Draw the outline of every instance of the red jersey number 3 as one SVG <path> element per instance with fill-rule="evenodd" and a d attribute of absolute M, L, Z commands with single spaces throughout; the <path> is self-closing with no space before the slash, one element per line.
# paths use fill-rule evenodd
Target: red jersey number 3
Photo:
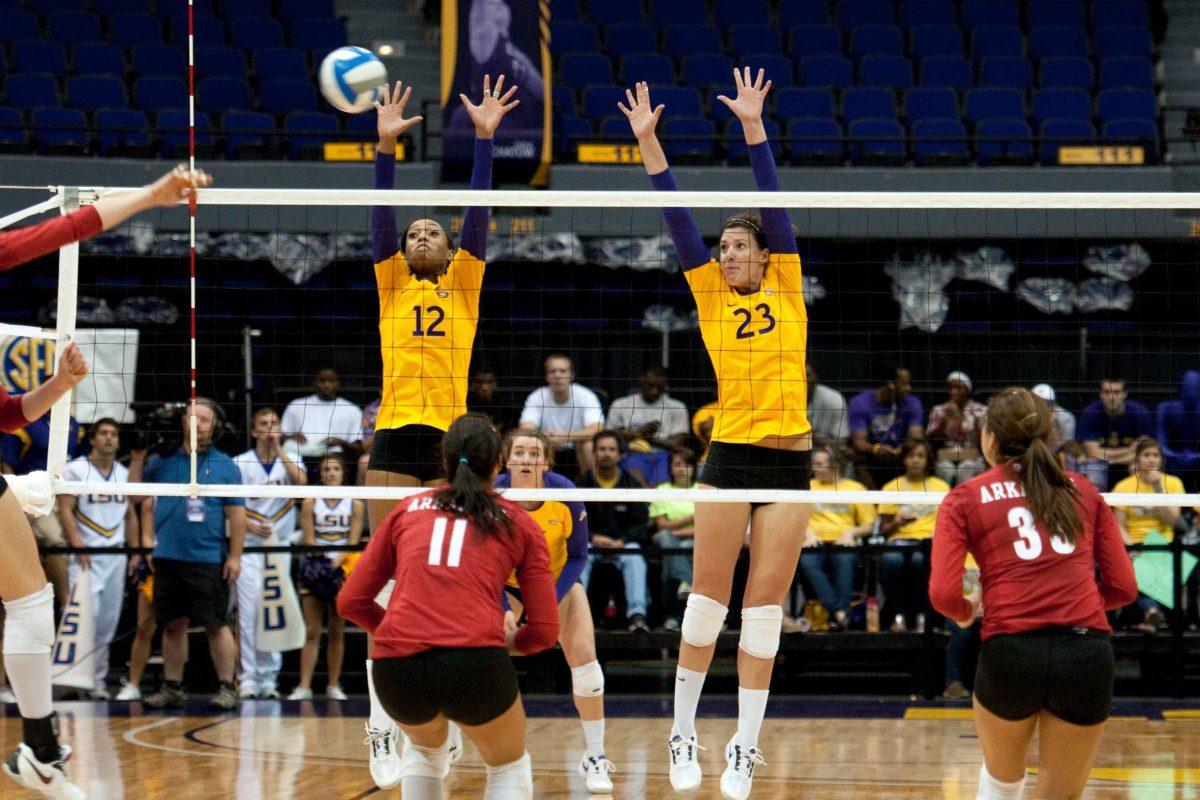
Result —
<path fill-rule="evenodd" d="M 1035 526 L 1033 515 L 1027 508 L 1020 506 L 1015 506 L 1008 512 L 1008 524 L 1017 531 L 1019 538 L 1014 544 L 1015 552 L 1020 559 L 1028 561 L 1037 559 L 1043 552 L 1042 538 Z M 1075 552 L 1075 543 L 1069 542 L 1056 533 L 1051 539 L 1051 547 L 1054 552 L 1061 555 L 1067 555 Z"/>

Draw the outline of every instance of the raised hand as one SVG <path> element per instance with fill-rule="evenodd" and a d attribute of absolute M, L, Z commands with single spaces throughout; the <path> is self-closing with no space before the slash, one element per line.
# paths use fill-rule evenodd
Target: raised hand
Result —
<path fill-rule="evenodd" d="M 724 103 L 738 118 L 743 124 L 761 121 L 763 104 L 765 98 L 771 87 L 771 81 L 767 80 L 764 85 L 764 71 L 759 69 L 757 76 L 752 83 L 750 67 L 746 67 L 741 70 L 735 68 L 733 72 L 738 95 L 732 100 L 725 96 L 718 96 L 718 100 Z"/>
<path fill-rule="evenodd" d="M 150 203 L 155 206 L 173 206 L 189 196 L 195 188 L 209 186 L 212 182 L 212 178 L 202 170 L 190 170 L 186 164 L 180 164 L 147 187 Z"/>
<path fill-rule="evenodd" d="M 473 104 L 465 94 L 460 94 L 459 98 L 475 126 L 477 138 L 490 140 L 504 115 L 520 104 L 518 100 L 511 100 L 518 87 L 514 85 L 502 94 L 505 76 L 500 74 L 493 90 L 490 86 L 490 76 L 485 74 L 483 82 L 483 98 L 479 104 Z"/>
<path fill-rule="evenodd" d="M 397 81 L 390 95 L 387 85 L 383 88 L 382 99 L 377 101 L 375 105 L 377 112 L 377 130 L 381 141 L 393 142 L 424 118 L 420 116 L 404 118 L 404 108 L 411 95 L 411 86 L 402 88 L 402 81 Z"/>
<path fill-rule="evenodd" d="M 660 104 L 656 108 L 651 105 L 647 82 L 639 82 L 636 86 L 636 96 L 627 89 L 626 94 L 629 106 L 619 102 L 618 107 L 629 121 L 633 133 L 639 141 L 653 136 L 657 125 L 665 106 Z"/>
<path fill-rule="evenodd" d="M 72 387 L 77 386 L 88 373 L 88 365 L 77 344 L 72 341 L 66 346 L 56 371 L 54 377 L 66 382 Z"/>

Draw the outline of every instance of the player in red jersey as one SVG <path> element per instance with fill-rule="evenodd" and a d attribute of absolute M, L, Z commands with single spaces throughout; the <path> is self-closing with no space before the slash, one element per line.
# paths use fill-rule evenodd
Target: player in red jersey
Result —
<path fill-rule="evenodd" d="M 33 533 L 20 505 L 4 478 L 0 475 L 0 553 L 0 595 L 6 611 L 3 641 L 4 664 L 23 720 L 23 740 L 3 763 L 4 772 L 25 787 L 59 800 L 83 800 L 84 792 L 67 778 L 63 765 L 71 753 L 69 747 L 60 747 L 51 700 L 51 649 L 54 639 L 53 594 L 41 566 Z M 0 271 L 6 271 L 69 244 L 95 235 L 150 207 L 175 205 L 196 187 L 209 185 L 212 179 L 202 171 L 192 171 L 181 165 L 152 184 L 135 191 L 104 199 L 66 215 L 14 231 L 0 231 Z M 63 394 L 74 388 L 87 373 L 88 366 L 74 342 L 64 349 L 54 376 L 36 389 L 15 397 L 0 388 L 0 431 L 13 432 L 44 415 Z"/>
<path fill-rule="evenodd" d="M 950 491 L 941 506 L 933 539 L 930 596 L 934 608 L 963 627 L 970 626 L 984 606 L 983 641 L 975 683 L 975 719 L 984 757 L 977 800 L 1008 800 L 1021 797 L 1025 782 L 1027 748 L 1035 732 L 1040 732 L 1037 798 L 1077 799 L 1085 786 L 1110 707 L 1113 688 L 1113 653 L 1106 611 L 1127 605 L 1137 597 L 1136 578 L 1113 513 L 1087 478 L 1062 470 L 1047 444 L 1051 429 L 1050 407 L 1024 388 L 1008 388 L 991 399 L 981 437 L 982 451 L 992 469 Z M 982 596 L 963 597 L 964 560 L 969 551 L 981 568 Z"/>
<path fill-rule="evenodd" d="M 500 498 L 491 487 L 500 466 L 501 439 L 487 417 L 468 413 L 455 421 L 442 439 L 443 463 L 449 484 L 401 502 L 382 522 L 338 597 L 338 613 L 373 634 L 372 671 L 377 693 L 389 716 L 398 722 L 409 740 L 402 757 L 402 792 L 406 800 L 440 800 L 449 761 L 449 720 L 457 723 L 478 748 L 488 768 L 487 800 L 528 800 L 533 797 L 531 762 L 525 747 L 525 715 L 510 654 L 530 654 L 551 647 L 558 637 L 558 612 L 546 538 L 536 523 L 516 504 Z M 527 624 L 506 633 L 499 597 L 514 569 L 521 583 Z M 385 612 L 374 602 L 381 589 L 393 577 L 396 583 Z"/>

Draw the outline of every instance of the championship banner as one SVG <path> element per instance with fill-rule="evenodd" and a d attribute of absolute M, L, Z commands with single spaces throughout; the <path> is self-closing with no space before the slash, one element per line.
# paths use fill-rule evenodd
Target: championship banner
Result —
<path fill-rule="evenodd" d="M 289 559 L 286 554 L 268 553 L 263 555 L 262 581 L 262 599 L 258 621 L 256 649 L 262 652 L 284 652 L 299 649 L 303 646 L 306 636 L 306 629 L 298 597 L 290 577 L 288 565 Z M 268 543 L 276 543 L 273 536 Z"/>
<path fill-rule="evenodd" d="M 495 180 L 527 183 L 541 187 L 549 182 L 552 146 L 551 62 L 549 48 L 549 0 L 442 0 L 443 13 L 442 30 L 443 181 L 469 181 L 474 149 L 475 129 L 459 98 L 460 92 L 477 104 L 482 96 L 483 77 L 490 74 L 493 84 L 500 74 L 505 76 L 505 87 L 517 85 L 519 105 L 505 116 L 494 138 Z"/>
<path fill-rule="evenodd" d="M 89 367 L 89 374 L 74 390 L 73 416 L 81 423 L 88 423 L 109 416 L 121 423 L 132 423 L 136 418 L 130 404 L 136 399 L 134 394 L 139 338 L 139 331 L 135 329 L 79 329 L 74 337 Z M 50 340 L 15 336 L 0 336 L 0 386 L 12 393 L 24 393 L 39 386 L 54 374 L 56 343 Z"/>
<path fill-rule="evenodd" d="M 91 570 L 80 569 L 72 586 L 57 632 L 51 667 L 52 685 L 74 688 L 89 691 L 94 688 L 95 667 L 94 662 L 94 617 L 92 603 Z"/>

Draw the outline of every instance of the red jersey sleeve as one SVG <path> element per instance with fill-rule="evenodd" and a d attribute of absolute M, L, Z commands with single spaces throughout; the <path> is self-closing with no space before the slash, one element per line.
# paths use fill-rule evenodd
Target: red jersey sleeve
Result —
<path fill-rule="evenodd" d="M 31 421 L 26 418 L 22 409 L 21 395 L 11 395 L 0 386 L 0 432 L 11 433 L 26 427 Z"/>
<path fill-rule="evenodd" d="M 390 578 L 394 577 L 396 570 L 395 538 L 399 533 L 400 522 L 404 517 L 400 514 L 391 514 L 373 537 L 338 595 L 337 606 L 339 615 L 350 620 L 373 635 L 383 619 L 385 611 L 374 600 Z"/>
<path fill-rule="evenodd" d="M 525 540 L 523 557 L 516 567 L 527 622 L 517 632 L 515 642 L 517 649 L 526 655 L 545 650 L 557 641 L 559 630 L 558 611 L 554 580 L 545 535 L 532 519 L 525 515 L 523 519 L 518 520 L 520 534 Z"/>
<path fill-rule="evenodd" d="M 72 213 L 12 231 L 0 231 L 0 273 L 52 252 L 68 244 L 95 236 L 103 230 L 103 224 L 97 211 L 91 206 L 85 206 Z"/>
<path fill-rule="evenodd" d="M 1097 491 L 1093 489 L 1095 508 L 1094 556 L 1100 575 L 1099 590 L 1107 611 L 1123 607 L 1135 601 L 1138 594 L 1137 582 L 1131 559 L 1126 551 L 1114 513 Z"/>
<path fill-rule="evenodd" d="M 968 551 L 966 513 L 961 499 L 965 494 L 955 491 L 950 493 L 943 501 L 938 512 L 932 546 L 930 585 L 930 601 L 936 611 L 953 620 L 965 619 L 971 612 L 971 605 L 964 597 L 962 591 L 965 560 Z"/>

